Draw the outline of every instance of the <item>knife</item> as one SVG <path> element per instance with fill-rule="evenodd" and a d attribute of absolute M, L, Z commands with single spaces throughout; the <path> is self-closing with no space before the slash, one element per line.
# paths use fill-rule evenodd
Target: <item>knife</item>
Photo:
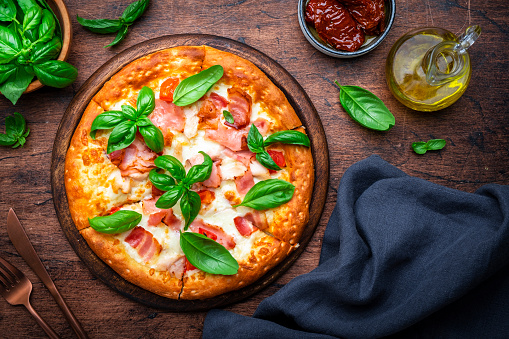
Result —
<path fill-rule="evenodd" d="M 12 208 L 9 211 L 7 219 L 7 231 L 10 239 L 17 251 L 42 281 L 48 289 L 59 306 L 62 310 L 66 318 L 79 338 L 88 339 L 88 336 L 72 312 L 68 307 L 49 275 L 32 245 L 24 229 Z"/>

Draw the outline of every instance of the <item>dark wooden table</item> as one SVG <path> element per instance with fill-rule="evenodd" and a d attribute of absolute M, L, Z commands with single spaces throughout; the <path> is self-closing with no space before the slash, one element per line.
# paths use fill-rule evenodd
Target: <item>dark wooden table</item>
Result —
<path fill-rule="evenodd" d="M 34 284 L 31 301 L 34 307 L 62 337 L 69 338 L 75 336 L 48 291 L 15 250 L 6 233 L 5 218 L 10 207 L 15 209 L 43 262 L 66 300 L 92 338 L 158 338 L 197 337 L 201 335 L 205 312 L 179 313 L 168 312 L 144 306 L 115 292 L 93 276 L 71 248 L 56 217 L 50 185 L 50 166 L 54 139 L 60 121 L 67 106 L 80 87 L 95 70 L 117 53 L 142 41 L 164 35 L 186 33 L 203 33 L 227 37 L 247 44 L 270 56 L 291 73 L 307 92 L 320 115 L 328 141 L 331 169 L 328 198 L 319 227 L 303 254 L 283 276 L 266 289 L 244 301 L 225 308 L 244 315 L 251 315 L 261 300 L 273 294 L 296 276 L 309 272 L 317 266 L 325 227 L 336 201 L 336 192 L 341 176 L 350 165 L 375 153 L 411 175 L 453 188 L 471 192 L 486 183 L 509 184 L 509 48 L 509 7 L 506 0 L 484 1 L 409 0 L 398 2 L 395 23 L 386 40 L 373 53 L 354 59 L 335 59 L 319 53 L 304 38 L 297 21 L 297 1 L 270 0 L 210 1 L 183 0 L 167 1 L 153 0 L 144 16 L 131 27 L 126 39 L 116 47 L 103 49 L 115 35 L 102 36 L 84 30 L 75 21 L 76 14 L 87 18 L 118 17 L 130 1 L 94 0 L 86 1 L 66 0 L 73 22 L 74 38 L 69 62 L 79 69 L 78 81 L 66 89 L 45 88 L 22 97 L 15 107 L 6 98 L 0 97 L 0 124 L 2 133 L 6 116 L 18 111 L 25 116 L 31 132 L 25 147 L 18 149 L 0 148 L 0 255 L 24 271 Z M 403 106 L 390 93 L 386 84 L 384 67 L 387 54 L 396 40 L 410 29 L 426 26 L 438 26 L 459 34 L 472 24 L 480 24 L 483 34 L 470 50 L 473 69 L 470 86 L 460 100 L 450 107 L 435 113 L 417 113 Z M 357 85 L 368 89 L 380 97 L 396 117 L 396 125 L 388 132 L 375 132 L 359 126 L 340 107 L 335 79 L 344 85 Z M 21 305 L 14 307 L 0 299 L 0 336 L 7 338 L 43 338 L 44 333 Z M 445 150 L 418 156 L 411 149 L 411 142 L 440 137 L 448 141 Z"/>

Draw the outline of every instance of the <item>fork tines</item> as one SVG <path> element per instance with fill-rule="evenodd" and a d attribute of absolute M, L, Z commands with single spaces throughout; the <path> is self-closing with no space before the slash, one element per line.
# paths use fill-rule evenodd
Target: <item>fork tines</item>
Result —
<path fill-rule="evenodd" d="M 0 257 L 0 287 L 2 287 L 8 291 L 18 283 L 21 279 L 20 275 L 20 271 L 16 268 Z"/>

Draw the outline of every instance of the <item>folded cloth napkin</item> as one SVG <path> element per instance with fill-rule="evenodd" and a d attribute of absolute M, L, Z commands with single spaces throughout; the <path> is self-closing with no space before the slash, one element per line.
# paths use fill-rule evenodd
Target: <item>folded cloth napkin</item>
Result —
<path fill-rule="evenodd" d="M 311 272 L 297 277 L 272 296 L 262 301 L 252 318 L 220 310 L 213 310 L 208 313 L 203 327 L 203 338 L 293 338 L 366 338 L 392 336 L 405 337 L 442 337 L 509 338 L 509 186 L 490 184 L 483 186 L 474 194 L 448 188 L 408 175 L 375 155 L 355 164 L 345 172 L 339 186 L 337 203 L 325 231 L 319 266 Z"/>

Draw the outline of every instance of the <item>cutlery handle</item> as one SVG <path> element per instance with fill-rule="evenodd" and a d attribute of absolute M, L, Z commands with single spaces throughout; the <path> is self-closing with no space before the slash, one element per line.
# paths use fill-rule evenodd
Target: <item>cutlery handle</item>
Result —
<path fill-rule="evenodd" d="M 33 308 L 29 302 L 28 302 L 24 304 L 24 305 L 31 314 L 46 333 L 51 339 L 60 339 L 60 338 L 57 334 L 42 318 Z"/>
<path fill-rule="evenodd" d="M 89 339 L 85 331 L 77 319 L 67 305 L 63 298 L 54 284 L 52 286 L 48 286 L 48 288 L 53 297 L 63 312 L 65 317 L 70 324 L 73 329 L 78 337 L 78 338 L 83 339 Z"/>

